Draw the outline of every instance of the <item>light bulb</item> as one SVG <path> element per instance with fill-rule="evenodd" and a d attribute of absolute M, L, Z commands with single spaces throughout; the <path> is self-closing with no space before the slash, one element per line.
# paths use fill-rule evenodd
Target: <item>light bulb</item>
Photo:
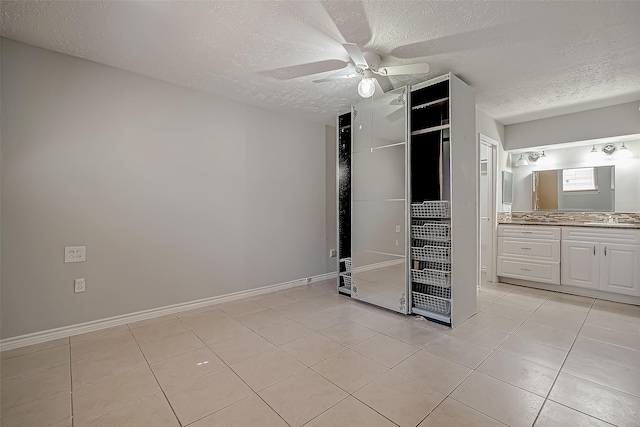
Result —
<path fill-rule="evenodd" d="M 529 165 L 528 161 L 523 157 L 523 153 L 521 153 L 521 154 L 515 165 L 516 167 L 527 166 Z"/>
<path fill-rule="evenodd" d="M 373 78 L 369 77 L 363 77 L 358 86 L 358 93 L 364 98 L 369 98 L 374 94 L 375 90 L 375 82 Z"/>
<path fill-rule="evenodd" d="M 633 157 L 633 153 L 626 147 L 624 143 L 623 143 L 621 147 L 619 149 L 617 153 L 617 157 L 623 159 L 629 159 Z"/>

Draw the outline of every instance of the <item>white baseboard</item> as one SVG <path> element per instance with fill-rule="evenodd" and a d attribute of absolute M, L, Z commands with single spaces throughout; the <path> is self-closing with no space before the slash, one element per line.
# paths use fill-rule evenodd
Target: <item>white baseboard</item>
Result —
<path fill-rule="evenodd" d="M 0 350 L 3 351 L 76 335 L 133 322 L 158 317 L 164 315 L 195 309 L 249 297 L 256 296 L 334 278 L 337 276 L 337 271 L 320 275 L 312 276 L 308 279 L 304 278 L 244 291 L 182 303 L 137 312 L 53 329 L 23 335 L 0 340 Z"/>

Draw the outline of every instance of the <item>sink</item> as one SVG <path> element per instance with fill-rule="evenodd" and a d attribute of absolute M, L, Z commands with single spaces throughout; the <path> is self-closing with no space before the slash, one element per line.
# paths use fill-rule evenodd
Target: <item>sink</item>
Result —
<path fill-rule="evenodd" d="M 637 225 L 625 223 L 615 223 L 595 222 L 588 222 L 583 224 L 588 225 L 593 225 L 609 227 L 616 227 L 623 228 L 634 227 Z"/>

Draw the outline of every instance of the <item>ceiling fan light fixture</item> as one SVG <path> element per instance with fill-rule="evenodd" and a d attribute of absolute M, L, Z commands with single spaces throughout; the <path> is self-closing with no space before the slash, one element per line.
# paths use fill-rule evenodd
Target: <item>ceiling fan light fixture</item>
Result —
<path fill-rule="evenodd" d="M 358 94 L 364 98 L 370 98 L 374 93 L 376 88 L 375 87 L 375 80 L 371 77 L 363 77 L 361 81 L 359 82 L 358 87 Z"/>

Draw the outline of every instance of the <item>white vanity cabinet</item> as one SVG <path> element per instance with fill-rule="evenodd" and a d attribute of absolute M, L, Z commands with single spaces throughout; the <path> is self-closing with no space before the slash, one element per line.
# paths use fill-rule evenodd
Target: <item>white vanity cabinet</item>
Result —
<path fill-rule="evenodd" d="M 560 285 L 560 245 L 561 227 L 537 226 L 499 225 L 498 230 L 498 251 L 497 268 L 498 276 L 520 279 L 556 285 Z"/>
<path fill-rule="evenodd" d="M 568 285 L 627 295 L 640 296 L 640 230 L 601 229 L 581 227 L 563 227 L 562 236 L 562 254 L 561 258 L 562 272 L 562 285 Z"/>
<path fill-rule="evenodd" d="M 599 289 L 599 243 L 567 240 L 562 240 L 562 253 L 561 284 L 574 286 L 591 289 Z"/>

